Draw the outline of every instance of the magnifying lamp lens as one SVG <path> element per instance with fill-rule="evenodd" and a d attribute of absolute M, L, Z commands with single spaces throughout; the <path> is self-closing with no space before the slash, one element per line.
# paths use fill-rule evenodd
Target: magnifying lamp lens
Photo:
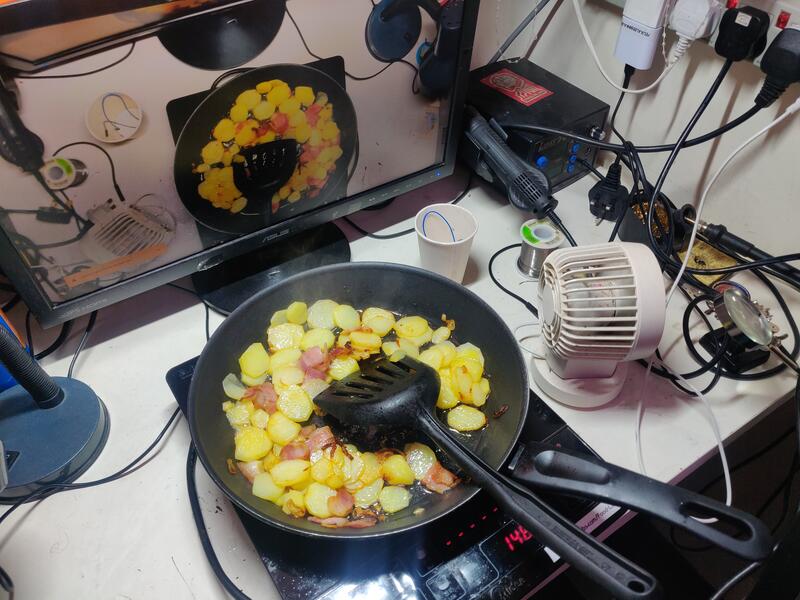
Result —
<path fill-rule="evenodd" d="M 769 345 L 773 337 L 772 329 L 768 321 L 757 307 L 738 289 L 731 288 L 724 291 L 723 300 L 727 311 L 732 321 L 745 336 L 755 343 L 764 346 Z"/>

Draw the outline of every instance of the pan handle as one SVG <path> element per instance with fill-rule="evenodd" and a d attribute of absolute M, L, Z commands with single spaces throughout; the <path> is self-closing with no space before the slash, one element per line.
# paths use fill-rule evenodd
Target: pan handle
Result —
<path fill-rule="evenodd" d="M 454 438 L 434 416 L 427 411 L 421 411 L 420 425 L 424 432 L 457 463 L 472 480 L 495 499 L 504 511 L 517 522 L 527 528 L 543 544 L 558 554 L 566 561 L 619 600 L 638 600 L 658 598 L 661 594 L 658 584 L 654 577 L 577 527 L 553 509 L 529 490 L 497 472 Z"/>
<path fill-rule="evenodd" d="M 720 502 L 682 488 L 666 484 L 587 455 L 539 444 L 528 444 L 518 450 L 509 467 L 514 480 L 538 489 L 576 496 L 587 497 L 648 514 L 679 527 L 741 558 L 752 561 L 764 560 L 771 552 L 774 543 L 768 528 L 756 517 Z M 732 535 L 692 517 L 713 517 L 735 529 Z"/>

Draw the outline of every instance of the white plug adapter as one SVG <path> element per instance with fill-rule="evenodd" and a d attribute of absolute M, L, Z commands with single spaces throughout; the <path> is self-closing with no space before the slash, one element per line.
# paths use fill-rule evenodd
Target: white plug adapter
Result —
<path fill-rule="evenodd" d="M 639 70 L 648 70 L 652 65 L 653 59 L 659 47 L 669 0 L 626 0 L 621 25 L 614 53 L 620 61 Z"/>
<path fill-rule="evenodd" d="M 692 41 L 711 36 L 719 23 L 724 7 L 718 0 L 677 0 L 670 14 L 668 25 L 678 36 Z"/>

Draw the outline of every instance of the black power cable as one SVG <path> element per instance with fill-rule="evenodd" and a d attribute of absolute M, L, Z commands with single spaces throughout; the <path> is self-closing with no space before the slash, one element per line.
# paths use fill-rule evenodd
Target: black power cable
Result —
<path fill-rule="evenodd" d="M 91 314 L 84 332 L 80 340 L 69 366 L 67 376 L 68 378 L 72 378 L 73 373 L 77 360 L 87 341 L 90 334 L 94 327 L 97 317 L 97 311 L 91 312 Z"/>
<path fill-rule="evenodd" d="M 504 247 L 494 253 L 491 257 L 488 264 L 488 273 L 493 283 L 502 291 L 509 296 L 515 299 L 524 305 L 534 317 L 538 318 L 538 311 L 536 307 L 519 295 L 513 292 L 501 284 L 496 277 L 493 271 L 494 262 L 502 254 L 511 249 L 521 247 L 521 243 L 516 243 Z"/>
<path fill-rule="evenodd" d="M 197 455 L 193 444 L 190 444 L 186 466 L 186 473 L 188 494 L 192 513 L 200 541 L 209 563 L 219 582 L 232 597 L 237 600 L 251 600 L 248 596 L 227 576 L 215 552 L 206 528 L 199 500 L 196 483 L 195 474 Z"/>

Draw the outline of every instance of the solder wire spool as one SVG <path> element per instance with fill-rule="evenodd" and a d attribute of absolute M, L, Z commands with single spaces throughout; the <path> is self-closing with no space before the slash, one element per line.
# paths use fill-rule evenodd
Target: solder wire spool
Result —
<path fill-rule="evenodd" d="M 534 279 L 538 278 L 543 264 L 549 253 L 560 246 L 564 240 L 564 234 L 553 225 L 549 219 L 531 219 L 522 224 L 520 228 L 521 248 L 517 264 L 518 268 L 523 275 Z"/>

